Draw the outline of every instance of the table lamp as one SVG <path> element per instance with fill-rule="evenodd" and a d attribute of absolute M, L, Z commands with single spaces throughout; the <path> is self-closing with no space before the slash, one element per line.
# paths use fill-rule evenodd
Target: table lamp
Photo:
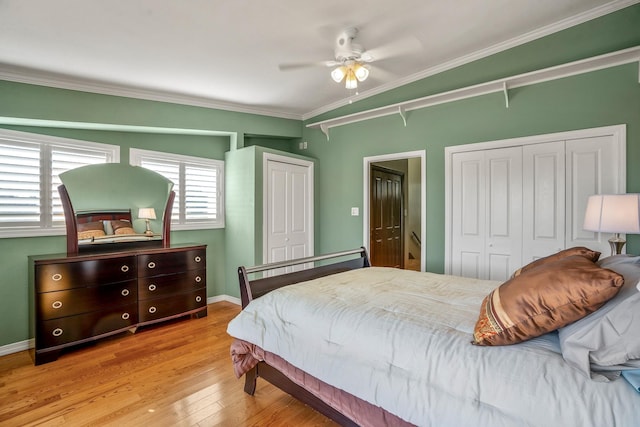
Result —
<path fill-rule="evenodd" d="M 640 234 L 640 194 L 620 194 L 618 195 L 592 195 L 588 199 L 583 227 L 585 230 L 599 232 L 610 233 L 614 233 L 614 236 L 608 240 L 611 247 L 611 255 L 620 254 L 626 242 L 624 238 L 619 235 L 622 233 Z"/>
<path fill-rule="evenodd" d="M 150 219 L 156 219 L 156 216 L 154 208 L 139 208 L 138 214 L 138 218 L 143 219 L 145 219 L 146 223 L 146 229 L 144 234 L 150 236 L 154 234 L 150 227 Z"/>

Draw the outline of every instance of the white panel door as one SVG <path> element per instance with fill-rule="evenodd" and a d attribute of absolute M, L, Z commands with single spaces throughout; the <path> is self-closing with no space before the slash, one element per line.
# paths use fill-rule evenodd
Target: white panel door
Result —
<path fill-rule="evenodd" d="M 452 214 L 451 274 L 466 277 L 483 277 L 485 273 L 484 261 L 485 235 L 485 168 L 483 152 L 465 152 L 452 155 Z"/>
<path fill-rule="evenodd" d="M 486 164 L 487 178 L 485 184 L 487 189 L 486 218 L 485 264 L 487 268 L 485 275 L 481 278 L 504 281 L 521 265 L 522 254 L 522 147 L 512 147 L 511 148 L 495 149 L 486 151 Z"/>
<path fill-rule="evenodd" d="M 523 148 L 523 252 L 522 261 L 523 265 L 540 258 L 547 256 L 565 248 L 565 141 L 555 141 L 554 142 L 526 145 Z"/>
<path fill-rule="evenodd" d="M 265 170 L 265 199 L 264 262 L 270 263 L 301 258 L 313 255 L 312 205 L 313 195 L 313 171 L 307 161 L 299 164 L 279 159 L 267 158 Z M 291 271 L 305 268 L 301 265 L 286 270 Z M 285 270 L 276 272 L 281 274 Z"/>
<path fill-rule="evenodd" d="M 621 155 L 618 151 L 618 145 L 613 143 L 612 135 L 566 140 L 566 165 L 567 187 L 566 202 L 567 208 L 566 223 L 572 225 L 566 229 L 566 247 L 583 246 L 602 252 L 603 257 L 611 254 L 608 239 L 612 235 L 605 235 L 588 231 L 582 229 L 587 200 L 590 195 L 597 194 L 618 194 L 624 192 L 619 182 L 618 175 L 618 162 Z"/>
<path fill-rule="evenodd" d="M 493 280 L 506 280 L 513 271 L 520 266 L 522 254 L 521 242 L 522 220 L 522 198 L 521 147 L 461 153 L 454 154 L 452 160 L 452 265 L 451 274 Z"/>
<path fill-rule="evenodd" d="M 500 280 L 501 275 L 531 261 L 570 247 L 585 246 L 608 255 L 610 250 L 607 240 L 611 236 L 582 230 L 587 199 L 592 194 L 620 194 L 626 191 L 626 127 L 620 125 L 497 141 L 445 148 L 446 188 L 446 211 L 445 273 Z M 518 161 L 507 161 L 510 146 L 521 148 L 521 233 L 508 228 L 519 223 L 510 214 L 517 212 L 517 195 L 512 192 L 517 186 Z M 509 243 L 521 246 L 521 260 L 517 261 L 518 251 L 515 246 L 508 247 Z M 483 198 L 487 198 L 487 208 L 482 208 Z M 486 239 L 488 248 L 481 247 Z M 486 161 L 490 166 L 482 165 Z"/>

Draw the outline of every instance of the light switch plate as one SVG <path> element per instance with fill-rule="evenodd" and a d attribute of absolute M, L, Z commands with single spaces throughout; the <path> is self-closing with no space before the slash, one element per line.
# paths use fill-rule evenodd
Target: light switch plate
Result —
<path fill-rule="evenodd" d="M 359 208 L 357 207 L 352 207 L 351 210 L 351 216 L 359 216 Z"/>

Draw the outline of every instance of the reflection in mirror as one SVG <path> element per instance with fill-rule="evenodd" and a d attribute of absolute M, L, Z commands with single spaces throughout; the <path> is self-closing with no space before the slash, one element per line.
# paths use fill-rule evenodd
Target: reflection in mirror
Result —
<path fill-rule="evenodd" d="M 59 188 L 64 212 L 67 231 L 67 254 L 72 255 L 82 252 L 122 251 L 156 246 L 169 247 L 171 212 L 175 194 L 172 190 L 173 183 L 161 175 L 142 167 L 116 163 L 85 166 L 71 170 L 59 175 L 63 184 Z M 161 212 L 161 217 L 155 214 Z"/>

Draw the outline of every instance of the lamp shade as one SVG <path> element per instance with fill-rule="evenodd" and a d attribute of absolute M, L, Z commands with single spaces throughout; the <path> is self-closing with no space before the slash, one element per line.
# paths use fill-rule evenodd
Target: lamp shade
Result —
<path fill-rule="evenodd" d="M 331 74 L 332 79 L 337 83 L 340 83 L 344 78 L 346 74 L 346 67 L 342 66 L 339 66 L 332 71 Z"/>
<path fill-rule="evenodd" d="M 640 233 L 640 194 L 623 194 L 619 195 L 594 195 L 589 197 L 587 205 L 583 227 L 586 230 L 591 231 L 611 233 L 629 233 L 636 234 Z"/>
<path fill-rule="evenodd" d="M 138 218 L 143 219 L 156 219 L 155 209 L 153 208 L 139 208 L 138 214 Z"/>
<path fill-rule="evenodd" d="M 366 80 L 369 74 L 369 71 L 367 67 L 359 64 L 354 65 L 354 72 L 356 77 L 358 81 L 362 82 Z"/>

